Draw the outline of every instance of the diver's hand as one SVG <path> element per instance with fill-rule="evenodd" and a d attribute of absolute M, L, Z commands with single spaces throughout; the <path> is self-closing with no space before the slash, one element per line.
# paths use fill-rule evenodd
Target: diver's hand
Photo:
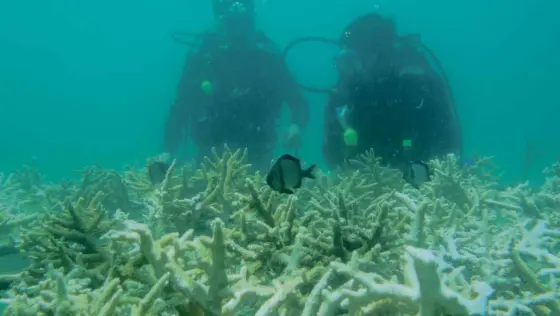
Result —
<path fill-rule="evenodd" d="M 175 155 L 169 152 L 163 152 L 152 158 L 154 162 L 161 162 L 170 165 L 174 162 L 175 162 L 176 166 L 182 166 L 188 163 L 191 163 L 184 156 L 180 155 Z"/>
<path fill-rule="evenodd" d="M 171 153 L 167 152 L 163 152 L 155 157 L 155 160 L 158 161 L 166 163 L 171 162 L 169 161 L 171 158 Z"/>
<path fill-rule="evenodd" d="M 300 148 L 301 146 L 301 131 L 298 125 L 296 124 L 291 124 L 287 131 L 284 134 L 283 144 L 283 148 L 286 150 L 296 150 Z"/>

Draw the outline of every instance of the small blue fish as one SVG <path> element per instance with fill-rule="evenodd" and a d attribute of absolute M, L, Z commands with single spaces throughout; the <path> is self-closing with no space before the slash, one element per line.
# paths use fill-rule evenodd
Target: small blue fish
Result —
<path fill-rule="evenodd" d="M 463 168 L 467 168 L 475 165 L 475 159 L 472 157 L 471 157 L 469 158 L 462 159 L 460 164 Z"/>

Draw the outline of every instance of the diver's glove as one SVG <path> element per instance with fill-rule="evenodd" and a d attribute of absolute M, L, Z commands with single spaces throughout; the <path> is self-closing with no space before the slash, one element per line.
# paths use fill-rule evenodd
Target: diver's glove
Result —
<path fill-rule="evenodd" d="M 298 125 L 296 124 L 291 124 L 287 131 L 284 133 L 283 138 L 283 148 L 286 150 L 298 150 L 301 146 L 301 131 Z"/>
<path fill-rule="evenodd" d="M 153 163 L 159 163 L 164 164 L 167 166 L 166 170 L 174 161 L 177 167 L 182 166 L 187 163 L 190 163 L 190 161 L 186 159 L 187 158 L 182 155 L 175 155 L 169 152 L 163 152 L 155 156 L 151 157 L 150 161 Z"/>
<path fill-rule="evenodd" d="M 161 153 L 155 157 L 154 156 L 154 160 L 159 161 L 166 163 L 170 163 L 171 158 L 172 156 L 170 152 L 163 152 Z"/>

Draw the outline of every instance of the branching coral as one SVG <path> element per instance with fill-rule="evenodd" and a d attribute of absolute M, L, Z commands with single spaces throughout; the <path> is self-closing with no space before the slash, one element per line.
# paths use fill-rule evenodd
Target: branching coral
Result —
<path fill-rule="evenodd" d="M 191 165 L 184 166 L 177 172 L 176 162 L 171 163 L 164 180 L 161 184 L 154 185 L 149 182 L 146 175 L 139 175 L 131 171 L 127 172 L 126 180 L 139 201 L 149 211 L 145 215 L 146 219 L 155 226 L 157 230 L 163 232 L 168 223 L 172 223 L 174 229 L 180 232 L 184 232 L 191 228 L 197 231 L 209 232 L 208 223 L 215 217 L 219 217 L 226 221 L 237 206 L 236 192 L 241 189 L 249 166 L 245 161 L 247 157 L 247 151 L 238 150 L 234 151 L 225 146 L 223 153 L 219 153 L 217 149 L 212 149 L 213 157 L 207 157 L 197 170 L 193 170 Z"/>
<path fill-rule="evenodd" d="M 34 278 L 41 278 L 51 264 L 56 268 L 61 268 L 65 271 L 70 271 L 78 267 L 85 270 L 93 282 L 102 282 L 105 278 L 104 273 L 109 268 L 111 261 L 111 256 L 100 242 L 98 238 L 108 231 L 114 223 L 106 217 L 106 213 L 99 201 L 103 198 L 101 192 L 88 203 L 83 199 L 79 199 L 75 204 L 69 203 L 65 206 L 62 212 L 58 214 L 50 214 L 41 218 L 40 230 L 30 229 L 22 232 L 20 248 L 31 260 L 31 266 L 23 279 L 32 283 Z"/>
<path fill-rule="evenodd" d="M 145 271 L 149 284 L 168 283 L 162 286 L 160 298 L 167 302 L 165 308 L 172 309 L 179 315 L 189 315 L 199 308 L 212 315 L 234 315 L 244 302 L 252 297 L 263 297 L 272 295 L 272 288 L 250 284 L 246 269 L 241 269 L 241 274 L 235 274 L 231 258 L 226 257 L 226 246 L 223 223 L 219 218 L 213 221 L 213 233 L 212 238 L 204 237 L 193 238 L 193 231 L 189 230 L 181 236 L 174 234 L 168 235 L 157 241 L 154 241 L 148 226 L 129 221 L 125 223 L 128 230 L 112 233 L 110 238 L 119 242 L 131 243 L 137 247 L 131 247 L 142 254 L 147 264 Z M 145 306 L 141 304 L 133 315 L 143 315 L 150 306 Z"/>
<path fill-rule="evenodd" d="M 307 305 L 302 315 L 335 315 L 340 307 L 353 315 L 359 315 L 367 311 L 368 314 L 375 315 L 381 308 L 388 310 L 387 304 L 379 304 L 379 302 L 390 301 L 393 308 L 391 313 L 398 314 L 398 308 L 402 310 L 416 311 L 418 316 L 457 315 L 486 315 L 488 298 L 494 292 L 489 285 L 475 281 L 471 287 L 476 294 L 474 298 L 465 297 L 455 292 L 446 285 L 441 275 L 439 259 L 429 251 L 413 247 L 407 245 L 405 256 L 406 263 L 404 270 L 406 284 L 400 284 L 386 279 L 374 273 L 366 273 L 359 270 L 357 262 L 353 259 L 348 265 L 337 262 L 331 264 L 333 272 L 351 279 L 332 291 L 323 288 L 321 292 L 324 297 L 322 304 Z M 320 283 L 316 286 L 325 286 Z M 315 294 L 320 291 L 314 290 Z"/>
<path fill-rule="evenodd" d="M 176 315 L 180 316 L 249 315 L 347 315 L 452 316 L 560 315 L 557 281 L 560 271 L 560 204 L 557 165 L 549 169 L 545 185 L 539 191 L 525 184 L 504 188 L 498 188 L 491 159 L 480 158 L 465 166 L 453 155 L 429 162 L 434 174 L 432 181 L 415 189 L 402 180 L 400 172 L 382 166 L 372 150 L 349 162 L 349 168 L 329 174 L 319 173 L 315 181 L 307 181 L 295 195 L 283 195 L 269 189 L 260 173 L 250 174 L 245 159 L 247 151 L 226 148 L 220 154 L 217 150 L 196 169 L 191 165 L 180 166 L 172 162 L 162 184 L 152 184 L 144 171 L 131 170 L 121 173 L 92 168 L 80 183 L 46 187 L 41 184 L 33 191 L 9 190 L 3 201 L 13 201 L 11 194 L 36 194 L 30 200 L 50 199 L 32 227 L 23 231 L 15 244 L 33 260 L 28 270 L 16 274 L 0 276 L 0 286 L 10 289 L 4 302 L 9 304 L 6 315 L 127 315 Z"/>

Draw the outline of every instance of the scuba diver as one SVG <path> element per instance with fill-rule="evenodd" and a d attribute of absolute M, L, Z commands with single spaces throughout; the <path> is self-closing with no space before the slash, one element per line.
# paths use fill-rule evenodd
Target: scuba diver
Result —
<path fill-rule="evenodd" d="M 223 147 L 225 143 L 231 148 L 248 148 L 249 162 L 258 169 L 268 169 L 277 141 L 276 128 L 283 101 L 289 107 L 291 114 L 291 124 L 286 132 L 283 145 L 287 149 L 297 150 L 300 145 L 300 132 L 306 127 L 309 117 L 309 106 L 300 89 L 284 62 L 281 54 L 270 39 L 263 33 L 255 29 L 254 6 L 253 0 L 213 0 L 213 10 L 218 28 L 195 36 L 193 41 L 185 43 L 193 47 L 187 58 L 174 102 L 171 107 L 165 129 L 164 152 L 174 155 L 190 128 L 190 134 L 199 151 L 199 158 L 207 156 L 212 147 Z"/>
<path fill-rule="evenodd" d="M 448 81 L 439 63 L 428 48 L 423 45 L 417 37 L 399 37 L 393 22 L 377 14 L 369 14 L 359 18 L 344 29 L 339 44 L 342 48 L 340 54 L 335 57 L 335 64 L 338 74 L 338 83 L 330 92 L 325 114 L 325 135 L 323 149 L 327 166 L 333 168 L 358 155 L 372 148 L 376 157 L 381 158 L 383 164 L 404 170 L 411 161 L 423 161 L 452 152 L 460 154 L 462 143 L 461 129 Z M 438 66 L 439 72 L 433 68 L 428 57 Z"/>

